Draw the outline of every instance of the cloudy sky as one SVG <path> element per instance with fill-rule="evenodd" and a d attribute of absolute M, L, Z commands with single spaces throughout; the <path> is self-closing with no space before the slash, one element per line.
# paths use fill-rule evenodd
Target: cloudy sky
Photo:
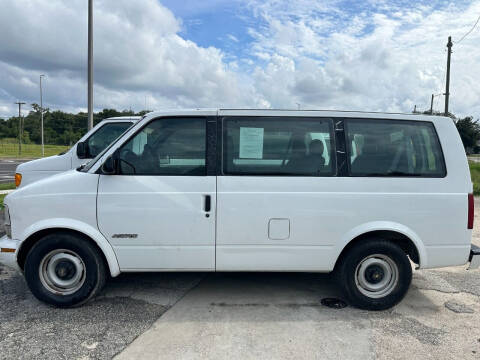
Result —
<path fill-rule="evenodd" d="M 297 108 L 333 109 L 408 112 L 416 105 L 421 110 L 429 108 L 431 94 L 444 92 L 447 36 L 451 35 L 455 43 L 470 30 L 480 14 L 480 0 L 464 1 L 366 0 L 362 1 L 262 0 L 94 0 L 94 25 L 95 109 L 109 108 L 141 110 L 147 105 L 148 109 L 200 107 Z M 44 104 L 50 108 L 76 112 L 86 110 L 87 0 L 0 0 L 0 118 L 15 115 L 15 101 L 39 102 L 38 76 L 45 73 Z M 453 47 L 450 110 L 456 114 L 480 117 L 480 23 L 471 34 Z M 437 96 L 434 105 L 437 110 L 443 110 L 443 96 Z"/>

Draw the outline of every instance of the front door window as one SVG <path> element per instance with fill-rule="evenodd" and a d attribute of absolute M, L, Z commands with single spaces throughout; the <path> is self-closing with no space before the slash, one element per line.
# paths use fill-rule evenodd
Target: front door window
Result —
<path fill-rule="evenodd" d="M 120 150 L 120 170 L 123 175 L 180 175 L 190 176 L 206 174 L 205 154 L 206 150 L 206 121 L 202 118 L 172 118 L 152 121 L 126 143 Z"/>

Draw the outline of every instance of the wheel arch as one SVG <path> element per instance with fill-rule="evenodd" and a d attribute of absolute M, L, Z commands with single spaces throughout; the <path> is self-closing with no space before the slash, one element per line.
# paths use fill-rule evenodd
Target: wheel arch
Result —
<path fill-rule="evenodd" d="M 110 272 L 111 276 L 114 277 L 120 274 L 120 270 L 118 262 L 112 247 L 104 237 L 96 230 L 87 226 L 79 227 L 74 224 L 66 225 L 61 221 L 54 224 L 38 224 L 29 230 L 25 236 L 17 252 L 17 262 L 19 267 L 23 270 L 27 255 L 31 248 L 42 238 L 48 234 L 54 233 L 60 231 L 69 232 L 81 237 L 86 241 L 90 242 L 98 250 Z"/>
<path fill-rule="evenodd" d="M 360 242 L 369 238 L 381 238 L 396 244 L 407 254 L 412 261 L 420 267 L 425 267 L 427 262 L 427 258 L 425 249 L 423 243 L 415 233 L 409 229 L 399 224 L 374 224 L 376 225 L 370 224 L 371 225 L 355 229 L 349 233 L 343 242 L 343 246 L 337 250 L 338 257 L 337 255 L 335 262 L 335 267 L 346 252 Z"/>

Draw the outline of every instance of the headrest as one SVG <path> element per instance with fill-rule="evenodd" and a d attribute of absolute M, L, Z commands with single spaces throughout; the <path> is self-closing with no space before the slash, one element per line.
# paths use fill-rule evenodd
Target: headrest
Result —
<path fill-rule="evenodd" d="M 323 155 L 324 151 L 324 145 L 322 141 L 318 139 L 315 139 L 311 141 L 309 147 L 310 154 L 315 155 Z"/>
<path fill-rule="evenodd" d="M 292 152 L 298 153 L 301 152 L 306 153 L 306 146 L 304 141 L 300 139 L 294 139 L 292 145 Z"/>

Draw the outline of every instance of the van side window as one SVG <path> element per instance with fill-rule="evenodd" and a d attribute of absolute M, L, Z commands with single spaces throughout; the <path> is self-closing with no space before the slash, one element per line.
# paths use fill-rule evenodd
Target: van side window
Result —
<path fill-rule="evenodd" d="M 277 118 L 253 118 L 245 117 L 241 118 L 224 118 L 223 174 L 240 175 L 271 175 L 314 176 L 332 176 L 335 172 L 333 133 L 333 123 L 332 119 L 310 118 L 291 118 L 287 117 Z"/>
<path fill-rule="evenodd" d="M 175 118 L 167 119 L 163 118 L 152 121 L 136 134 L 121 147 L 119 157 L 121 174 L 128 175 L 206 175 L 206 120 L 202 118 Z"/>
<path fill-rule="evenodd" d="M 386 120 L 346 120 L 346 127 L 347 145 L 350 162 L 350 175 L 355 176 L 409 176 L 432 177 L 442 177 L 446 176 L 446 170 L 442 150 L 433 124 L 429 122 Z"/>
<path fill-rule="evenodd" d="M 117 123 L 107 123 L 99 129 L 87 139 L 88 158 L 94 158 L 101 152 L 111 143 L 124 133 L 127 129 L 131 127 L 132 122 L 119 122 Z"/>

